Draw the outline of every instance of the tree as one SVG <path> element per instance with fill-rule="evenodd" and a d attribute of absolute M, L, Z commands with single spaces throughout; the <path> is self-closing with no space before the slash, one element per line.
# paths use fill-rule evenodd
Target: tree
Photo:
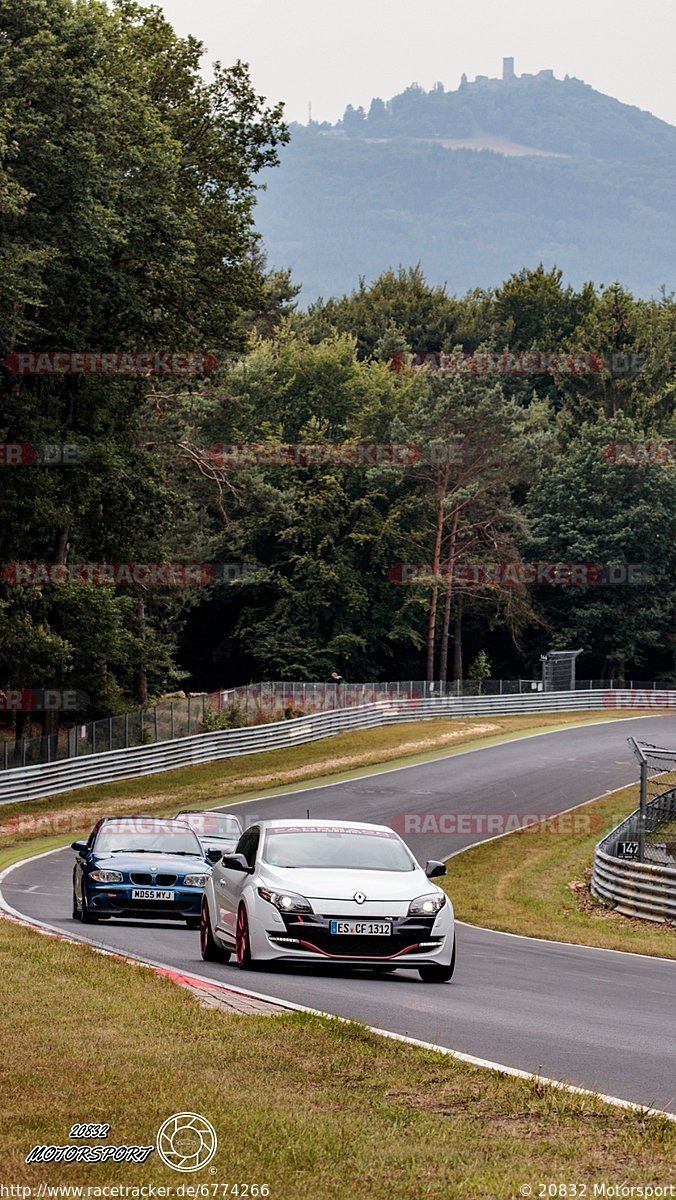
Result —
<path fill-rule="evenodd" d="M 581 646 L 591 655 L 597 677 L 623 678 L 629 667 L 635 678 L 648 662 L 652 663 L 651 677 L 674 671 L 674 639 L 676 512 L 676 474 L 671 467 L 620 465 L 604 452 L 609 443 L 640 441 L 640 431 L 625 418 L 600 419 L 583 427 L 577 439 L 561 452 L 554 470 L 539 477 L 527 501 L 533 536 L 524 550 L 539 562 L 642 566 L 642 573 L 619 585 L 562 586 L 538 589 L 537 608 L 552 628 L 555 647 Z"/>
<path fill-rule="evenodd" d="M 179 39 L 159 11 L 121 0 L 110 9 L 94 0 L 28 0 L 20 6 L 0 0 L 0 195 L 5 203 L 1 233 L 4 268 L 0 282 L 0 325 L 4 355 L 27 351 L 227 351 L 245 346 L 244 314 L 267 301 L 255 255 L 257 239 L 252 220 L 256 173 L 276 162 L 276 147 L 287 139 L 279 106 L 268 108 L 252 89 L 245 65 L 215 66 L 211 83 L 199 77 L 201 46 L 194 38 Z M 188 529 L 199 527 L 199 508 L 184 477 L 180 491 L 172 485 L 176 467 L 142 446 L 149 384 L 144 377 L 77 375 L 18 376 L 3 369 L 2 440 L 34 444 L 76 442 L 91 452 L 87 464 L 77 469 L 23 468 L 1 476 L 3 558 L 60 561 L 158 561 L 186 554 Z M 133 675 L 139 700 L 173 674 L 172 649 L 181 620 L 182 601 L 138 596 L 131 616 L 129 592 L 105 596 L 90 589 L 35 598 L 3 589 L 15 620 L 28 611 L 68 651 L 71 670 L 88 672 L 93 709 L 110 708 L 116 687 L 128 690 Z M 25 512 L 26 471 L 34 487 L 34 517 Z M 21 669 L 41 675 L 38 654 Z M 100 672 L 88 651 L 95 646 L 103 658 Z M 154 386 L 170 393 L 169 380 Z"/>

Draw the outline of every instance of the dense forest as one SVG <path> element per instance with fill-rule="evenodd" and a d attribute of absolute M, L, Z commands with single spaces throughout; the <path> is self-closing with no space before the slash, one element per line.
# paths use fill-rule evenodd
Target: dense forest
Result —
<path fill-rule="evenodd" d="M 620 284 L 569 286 L 559 270 L 538 265 L 511 273 L 499 286 L 453 294 L 414 266 L 394 267 L 340 296 L 301 307 L 290 270 L 268 270 L 254 222 L 257 187 L 288 137 L 281 110 L 253 92 L 245 65 L 218 69 L 208 84 L 199 76 L 200 45 L 177 37 L 159 13 L 122 0 L 112 8 L 70 0 L 0 0 L 1 230 L 0 320 L 2 341 L 0 687 L 81 689 L 89 698 L 86 716 L 113 713 L 178 687 L 209 689 L 260 679 L 323 680 L 334 670 L 348 680 L 461 677 L 479 656 L 496 676 L 539 675 L 539 655 L 551 647 L 582 648 L 585 677 L 676 680 L 674 611 L 676 526 L 676 302 L 671 294 L 641 300 Z M 17 583 L 17 564 L 210 564 L 193 585 L 114 578 L 107 583 Z M 595 564 L 583 582 L 514 579 L 504 568 L 517 564 Z M 624 581 L 608 581 L 607 570 L 625 564 L 643 568 Z M 48 447 L 73 447 L 69 463 L 49 464 Z M 118 367 L 123 354 L 144 355 L 143 366 Z M 6 449 L 35 447 L 18 463 Z M 168 359 L 192 354 L 190 370 Z"/>

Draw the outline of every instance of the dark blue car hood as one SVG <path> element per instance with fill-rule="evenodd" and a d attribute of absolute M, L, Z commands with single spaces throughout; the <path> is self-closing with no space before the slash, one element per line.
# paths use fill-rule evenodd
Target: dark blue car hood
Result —
<path fill-rule="evenodd" d="M 98 856 L 95 852 L 88 860 L 87 865 L 102 869 L 123 871 L 155 871 L 163 873 L 201 873 L 212 868 L 198 853 L 191 857 L 166 853 L 149 853 L 135 854 L 134 853 L 104 853 Z"/>

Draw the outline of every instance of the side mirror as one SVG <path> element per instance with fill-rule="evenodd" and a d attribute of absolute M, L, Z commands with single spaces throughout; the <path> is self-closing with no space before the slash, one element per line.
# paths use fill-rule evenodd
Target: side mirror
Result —
<path fill-rule="evenodd" d="M 211 847 L 207 851 L 206 857 L 210 863 L 215 864 L 221 860 L 222 856 L 222 851 L 216 848 Z"/>
<path fill-rule="evenodd" d="M 446 875 L 446 865 L 442 862 L 434 860 L 428 860 L 425 869 L 425 873 L 428 878 L 432 878 Z"/>
<path fill-rule="evenodd" d="M 244 855 L 239 853 L 224 855 L 222 858 L 222 868 L 244 873 L 251 873 L 251 869 Z"/>
<path fill-rule="evenodd" d="M 86 854 L 88 851 L 88 843 L 81 841 L 76 841 L 71 844 L 71 849 L 75 851 L 80 854 Z"/>

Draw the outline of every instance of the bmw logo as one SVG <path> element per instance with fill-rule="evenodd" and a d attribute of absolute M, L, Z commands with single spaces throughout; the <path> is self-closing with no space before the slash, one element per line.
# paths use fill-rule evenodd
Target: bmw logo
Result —
<path fill-rule="evenodd" d="M 363 904 L 366 899 L 366 895 L 362 892 L 359 891 L 355 893 L 353 898 L 357 904 Z"/>

